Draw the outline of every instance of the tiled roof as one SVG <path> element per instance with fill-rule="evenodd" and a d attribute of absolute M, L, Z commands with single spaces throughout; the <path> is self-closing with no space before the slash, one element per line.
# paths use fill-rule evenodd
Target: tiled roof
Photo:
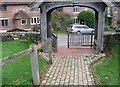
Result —
<path fill-rule="evenodd" d="M 17 19 L 29 19 L 30 17 L 27 13 L 21 10 L 15 14 L 13 18 L 14 20 Z"/>
<path fill-rule="evenodd" d="M 22 4 L 20 5 L 26 4 L 27 5 L 31 3 L 32 2 L 0 2 L 0 4 L 7 5 L 19 5 Z"/>

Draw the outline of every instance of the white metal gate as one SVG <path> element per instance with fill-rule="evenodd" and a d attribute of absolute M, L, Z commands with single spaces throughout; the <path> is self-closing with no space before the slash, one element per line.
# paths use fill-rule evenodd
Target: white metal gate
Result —
<path fill-rule="evenodd" d="M 68 48 L 71 46 L 91 46 L 91 48 L 94 44 L 94 34 L 92 33 L 79 33 L 81 34 L 75 33 L 68 33 Z"/>

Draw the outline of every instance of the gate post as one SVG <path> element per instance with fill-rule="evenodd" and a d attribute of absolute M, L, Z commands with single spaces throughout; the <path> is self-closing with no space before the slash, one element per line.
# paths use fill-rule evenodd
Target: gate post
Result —
<path fill-rule="evenodd" d="M 104 7 L 103 3 L 99 3 L 99 7 L 98 20 L 98 29 L 97 33 L 98 31 L 97 36 L 97 48 L 99 52 L 103 52 L 103 45 L 104 33 L 104 29 L 105 17 L 104 19 L 105 15 L 105 12 L 104 14 L 105 9 L 105 5 Z"/>
<path fill-rule="evenodd" d="M 52 54 L 51 56 L 52 50 L 52 39 L 50 37 L 48 40 L 48 51 L 49 63 L 52 64 Z"/>
<path fill-rule="evenodd" d="M 41 21 L 40 19 L 41 24 L 40 22 L 41 28 L 41 38 L 42 42 L 47 42 L 45 41 L 47 38 L 47 17 L 46 8 L 45 4 L 42 4 L 41 7 L 41 11 L 40 15 Z M 47 43 L 45 43 L 45 44 L 42 48 L 44 52 L 47 50 Z"/>
<path fill-rule="evenodd" d="M 35 85 L 40 85 L 39 71 L 38 60 L 37 49 L 35 44 L 33 44 L 29 47 L 33 49 L 32 53 L 30 54 L 31 62 L 32 73 L 33 83 Z"/>

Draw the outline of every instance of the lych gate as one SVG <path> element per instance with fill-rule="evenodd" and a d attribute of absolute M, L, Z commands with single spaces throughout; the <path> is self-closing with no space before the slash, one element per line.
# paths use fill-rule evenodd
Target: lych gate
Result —
<path fill-rule="evenodd" d="M 31 6 L 33 9 L 36 8 L 40 8 L 40 12 L 41 24 L 41 37 L 43 42 L 45 38 L 51 38 L 52 34 L 51 23 L 51 13 L 54 9 L 62 7 L 71 7 L 75 6 L 86 7 L 93 9 L 95 12 L 95 33 L 94 37 L 95 41 L 94 44 L 97 50 L 101 52 L 103 51 L 104 33 L 105 16 L 105 8 L 109 6 L 109 7 L 113 7 L 114 5 L 111 1 L 107 0 L 99 0 L 99 3 L 98 1 L 94 2 L 93 1 L 93 0 L 86 1 L 80 0 L 74 0 L 76 1 L 70 0 L 63 0 L 65 1 L 58 0 L 60 1 L 54 0 L 48 0 L 46 3 L 45 0 L 41 1 L 40 2 L 39 0 L 31 4 Z M 45 48 L 44 49 L 45 51 Z"/>

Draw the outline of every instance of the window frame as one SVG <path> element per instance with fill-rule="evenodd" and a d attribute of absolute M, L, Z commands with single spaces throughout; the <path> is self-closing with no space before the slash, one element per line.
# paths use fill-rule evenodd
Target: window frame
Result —
<path fill-rule="evenodd" d="M 74 8 L 73 6 L 73 12 L 75 13 L 79 13 L 80 11 L 80 10 L 79 6 L 75 6 Z"/>
<path fill-rule="evenodd" d="M 3 27 L 8 27 L 9 25 L 9 18 L 0 18 L 0 26 Z"/>
<path fill-rule="evenodd" d="M 0 9 L 1 7 L 0 12 L 6 12 L 7 10 L 7 6 L 2 6 L 1 4 Z"/>
<path fill-rule="evenodd" d="M 40 24 L 40 17 L 36 16 L 37 17 L 32 17 L 31 21 L 31 25 Z M 36 20 L 36 21 L 35 22 L 35 20 Z"/>
<path fill-rule="evenodd" d="M 21 25 L 27 25 L 27 20 L 27 19 L 21 19 Z M 25 20 L 26 22 L 26 23 L 22 23 L 23 20 Z"/>
<path fill-rule="evenodd" d="M 79 24 L 79 21 L 78 17 L 74 17 L 74 24 Z"/>

